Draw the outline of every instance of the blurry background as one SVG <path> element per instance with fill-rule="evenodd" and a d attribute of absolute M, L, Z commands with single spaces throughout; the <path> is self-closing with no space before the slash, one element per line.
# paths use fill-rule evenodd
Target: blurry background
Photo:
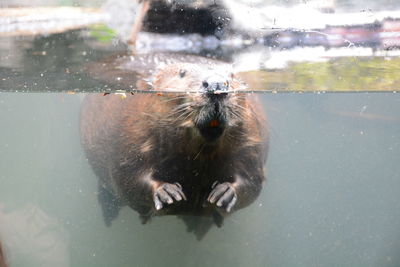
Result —
<path fill-rule="evenodd" d="M 400 80 L 396 71 L 400 66 L 400 1 L 341 1 L 337 0 L 291 1 L 230 1 L 224 0 L 212 1 L 200 0 L 195 1 L 154 1 L 144 21 L 144 26 L 137 39 L 135 51 L 139 53 L 158 52 L 178 52 L 199 54 L 232 62 L 236 69 L 254 90 L 331 91 L 396 91 Z M 9 83 L 14 84 L 13 89 L 20 91 L 40 91 L 42 87 L 40 75 L 45 71 L 60 75 L 73 84 L 77 75 L 85 75 L 82 64 L 75 61 L 76 67 L 70 62 L 72 58 L 87 62 L 114 52 L 131 51 L 127 43 L 140 5 L 135 0 L 81 1 L 8 1 L 1 2 L 3 8 L 0 12 L 0 65 L 4 83 L 0 83 L 0 90 L 10 90 Z M 24 63 L 23 54 L 36 60 L 43 59 L 52 67 L 46 70 L 40 63 L 41 72 L 35 73 L 38 68 L 27 69 L 29 65 Z M 51 85 L 51 91 L 64 91 L 69 90 L 92 91 L 101 89 L 74 85 L 70 87 Z M 24 76 L 20 71 L 31 73 L 38 81 L 26 84 L 21 82 Z M 64 58 L 49 56 L 50 53 L 72 55 Z M 118 89 L 129 89 L 119 84 Z M 78 67 L 75 73 L 67 72 Z M 46 80 L 50 84 L 56 80 Z M 42 6 L 53 6 L 46 9 Z"/>
<path fill-rule="evenodd" d="M 250 4 L 272 5 L 276 5 L 291 6 L 297 4 L 302 4 L 302 3 L 315 5 L 317 2 L 319 5 L 323 5 L 327 3 L 331 5 L 333 3 L 338 10 L 343 11 L 359 11 L 363 9 L 367 10 L 371 9 L 376 11 L 381 10 L 389 10 L 400 6 L 399 2 L 394 0 L 382 0 L 378 1 L 366 0 L 365 1 L 359 0 L 333 0 L 311 1 L 285 0 L 251 0 L 247 1 L 243 0 L 235 0 L 240 1 Z M 82 0 L 78 1 L 78 0 L 73 1 L 69 0 L 31 0 L 33 1 L 25 0 L 3 0 L 0 5 L 3 7 L 30 6 L 57 6 L 61 5 L 80 6 L 99 6 L 105 3 L 106 0 Z"/>

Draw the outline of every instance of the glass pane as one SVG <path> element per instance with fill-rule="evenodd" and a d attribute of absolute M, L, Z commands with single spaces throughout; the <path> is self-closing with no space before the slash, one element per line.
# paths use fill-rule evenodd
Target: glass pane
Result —
<path fill-rule="evenodd" d="M 399 93 L 400 1 L 317 0 L 309 1 L 180 0 L 176 1 L 95 0 L 73 1 L 39 0 L 3 0 L 0 5 L 0 266 L 399 266 L 400 231 L 400 166 L 400 97 Z"/>

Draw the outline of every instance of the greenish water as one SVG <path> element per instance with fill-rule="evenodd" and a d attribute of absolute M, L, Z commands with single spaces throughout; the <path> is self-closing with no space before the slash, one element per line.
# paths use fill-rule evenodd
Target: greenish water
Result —
<path fill-rule="evenodd" d="M 145 225 L 141 225 L 137 214 L 125 207 L 121 215 L 109 229 L 104 225 L 96 195 L 97 185 L 95 176 L 86 160 L 79 141 L 78 123 L 81 95 L 53 94 L 26 94 L 4 93 L 0 95 L 1 150 L 0 157 L 0 201 L 2 208 L 0 212 L 0 233 L 13 266 L 56 266 L 48 263 L 57 261 L 57 266 L 359 266 L 398 266 L 400 262 L 398 252 L 400 248 L 400 177 L 400 140 L 400 94 L 260 94 L 268 116 L 271 130 L 271 147 L 268 162 L 268 180 L 260 197 L 249 207 L 230 216 L 222 228 L 212 228 L 202 241 L 197 241 L 194 235 L 186 232 L 184 224 L 175 217 L 160 217 Z"/>

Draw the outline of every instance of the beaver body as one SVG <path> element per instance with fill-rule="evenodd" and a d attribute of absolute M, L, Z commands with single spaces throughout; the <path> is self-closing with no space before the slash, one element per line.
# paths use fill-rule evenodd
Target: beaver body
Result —
<path fill-rule="evenodd" d="M 220 227 L 226 214 L 249 205 L 260 193 L 265 176 L 264 167 L 267 155 L 268 137 L 264 114 L 256 96 L 244 93 L 235 93 L 235 89 L 243 89 L 242 84 L 231 75 L 217 69 L 212 65 L 178 63 L 164 66 L 156 72 L 152 84 L 154 90 L 167 92 L 163 94 L 155 94 L 151 93 L 128 95 L 124 98 L 115 94 L 106 95 L 92 94 L 85 97 L 81 112 L 81 139 L 88 159 L 99 179 L 99 199 L 103 209 L 103 213 L 107 226 L 116 217 L 121 206 L 128 205 L 140 214 L 143 222 L 155 215 L 188 215 L 211 216 Z"/>

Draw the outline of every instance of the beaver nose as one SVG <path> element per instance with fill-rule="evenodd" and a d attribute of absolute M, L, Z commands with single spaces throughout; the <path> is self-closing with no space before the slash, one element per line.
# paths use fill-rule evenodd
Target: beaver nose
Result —
<path fill-rule="evenodd" d="M 207 79 L 209 80 L 205 80 L 202 82 L 203 90 L 207 96 L 213 99 L 222 99 L 226 97 L 227 96 L 228 86 L 228 82 L 222 82 L 219 80 Z"/>
<path fill-rule="evenodd" d="M 227 82 L 214 81 L 210 81 L 204 80 L 202 83 L 203 88 L 206 92 L 215 93 L 223 92 L 228 90 L 228 86 Z"/>

